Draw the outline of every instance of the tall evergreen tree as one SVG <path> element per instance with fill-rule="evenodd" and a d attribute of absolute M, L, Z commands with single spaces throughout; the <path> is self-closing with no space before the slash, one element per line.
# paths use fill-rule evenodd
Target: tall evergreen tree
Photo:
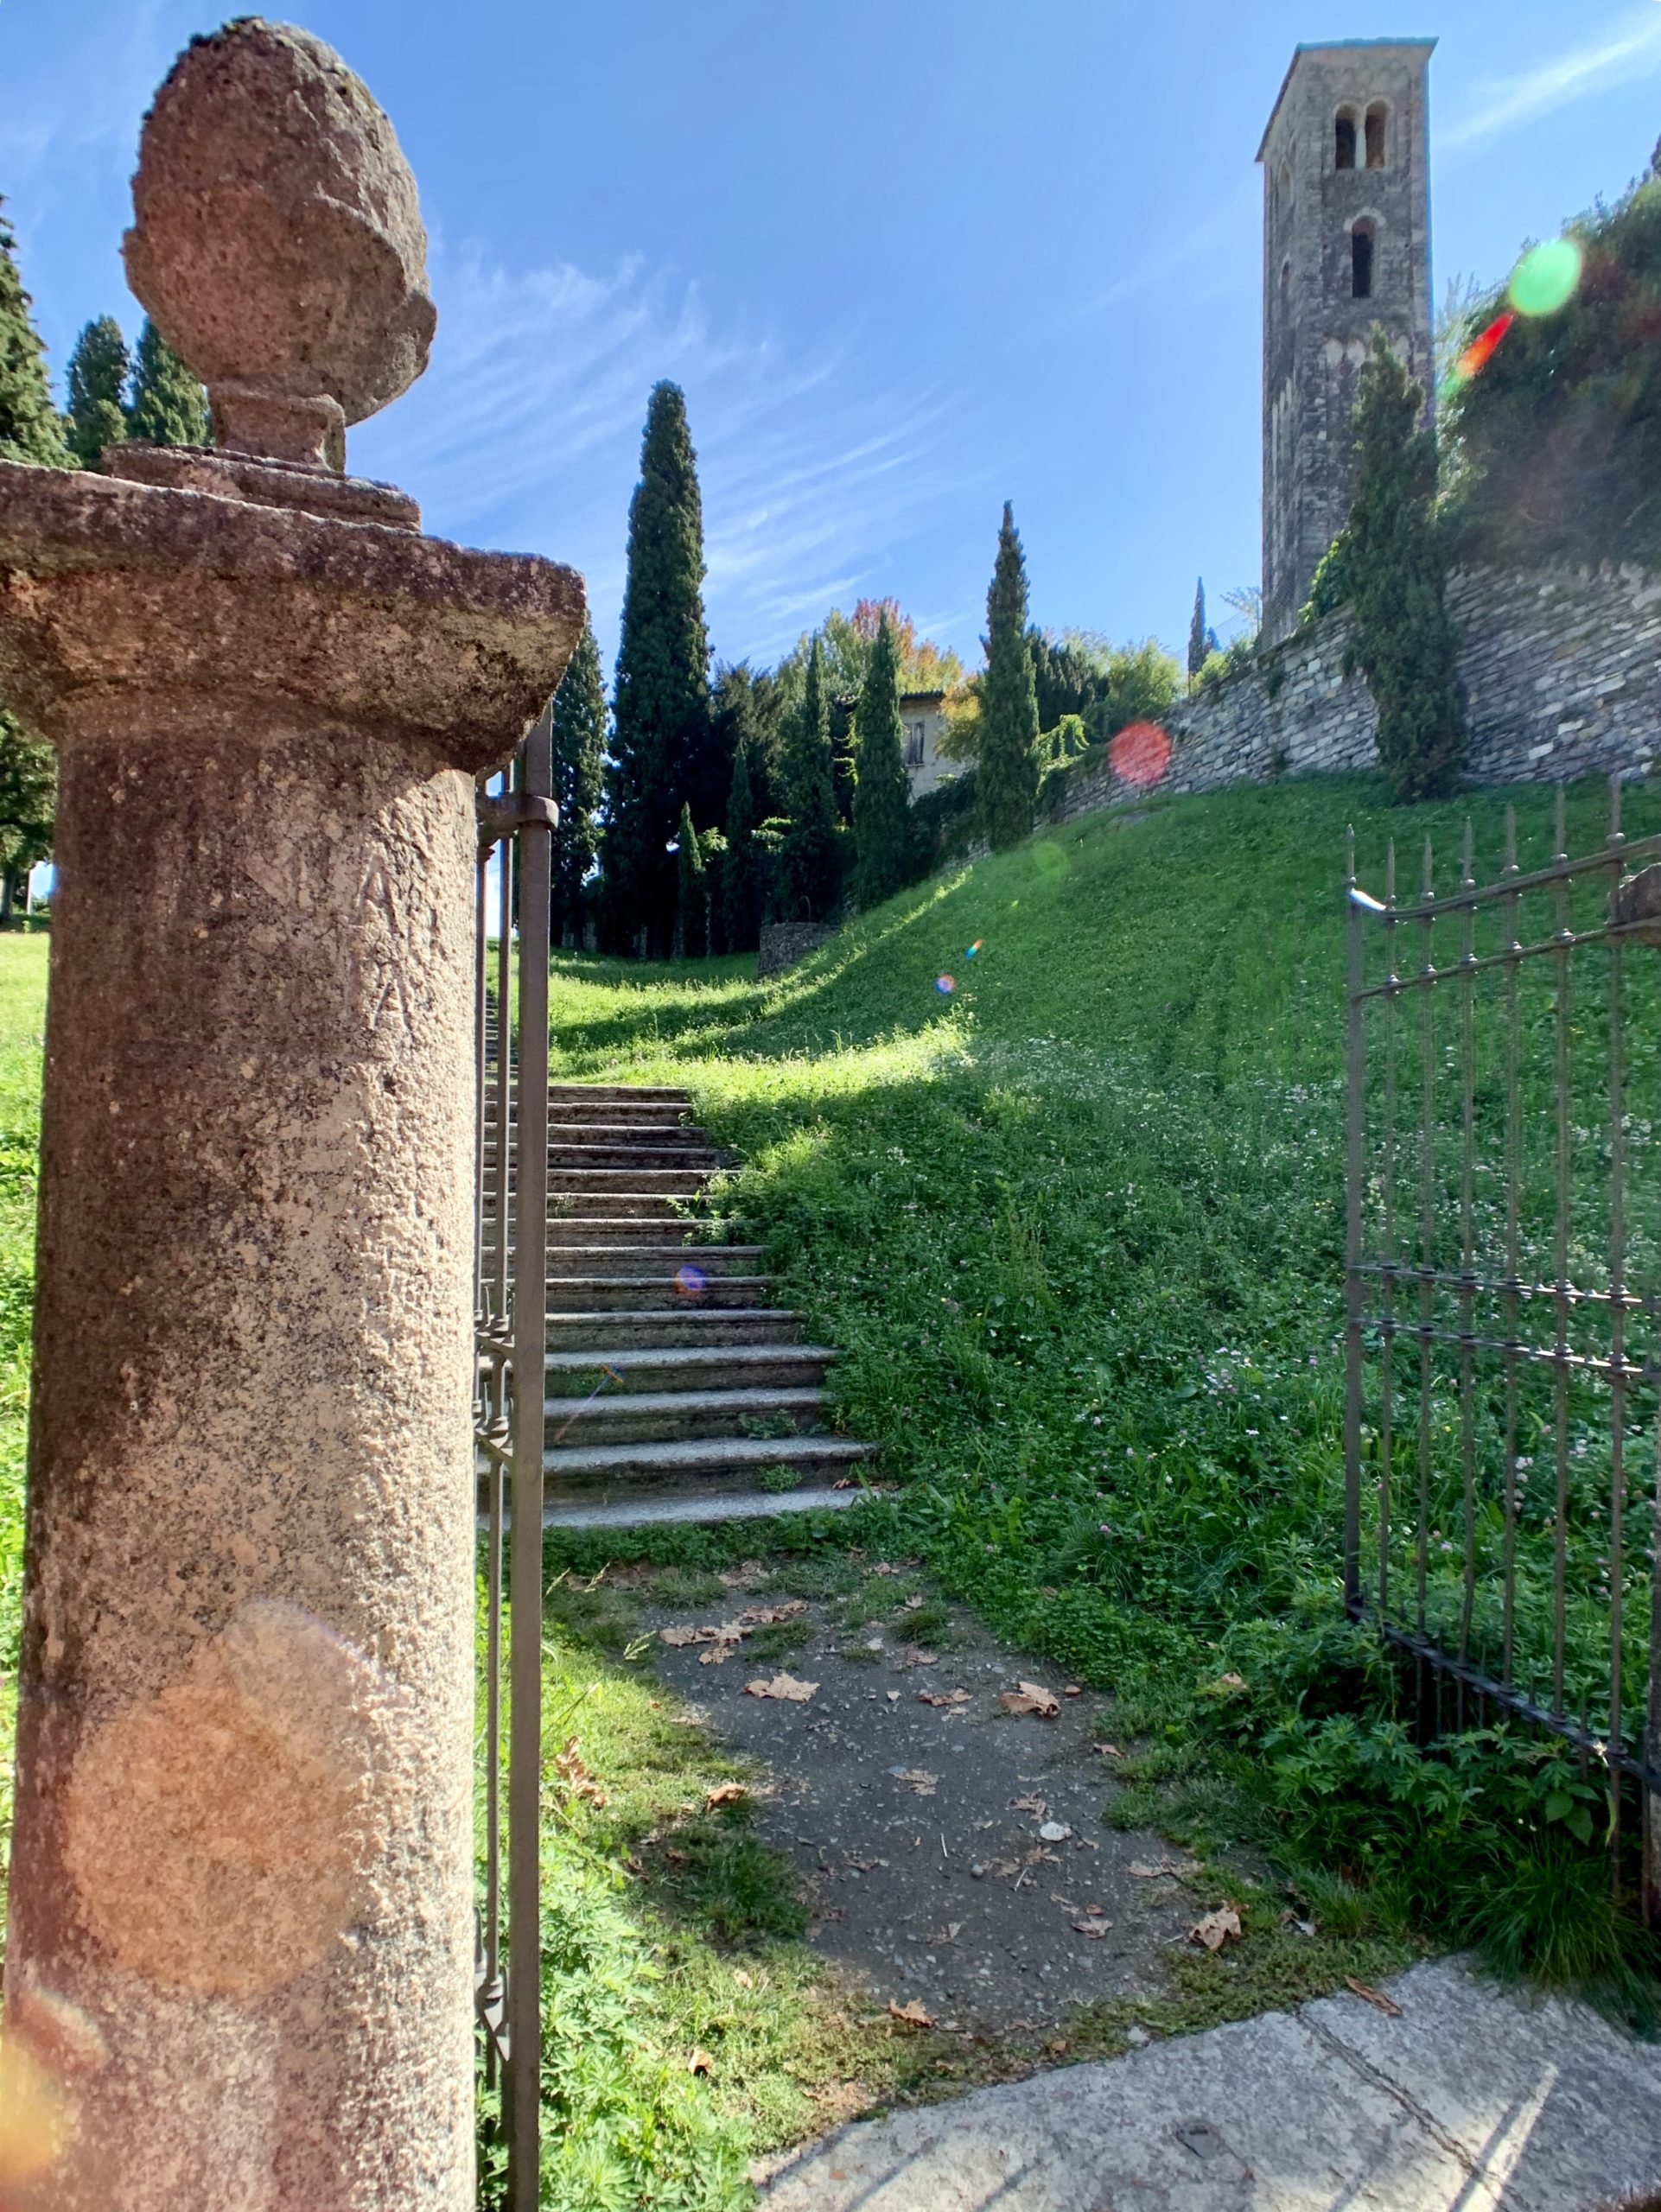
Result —
<path fill-rule="evenodd" d="M 1370 356 L 1363 368 L 1353 418 L 1356 430 L 1356 492 L 1349 518 L 1340 541 L 1341 563 L 1354 611 L 1352 649 L 1378 709 L 1378 756 L 1397 798 L 1409 801 L 1442 795 L 1453 787 L 1462 765 L 1465 741 L 1464 699 L 1457 668 L 1457 636 L 1446 607 L 1447 545 L 1436 513 L 1437 461 L 1434 431 L 1424 425 L 1424 393 L 1394 354 L 1382 330 L 1375 327 Z"/>
<path fill-rule="evenodd" d="M 869 908 L 903 887 L 909 874 L 911 793 L 903 759 L 903 733 L 898 698 L 898 655 L 893 630 L 885 612 L 857 709 L 856 779 L 853 808 L 856 891 L 861 907 Z M 1030 696 L 1030 662 L 1018 634 Z"/>
<path fill-rule="evenodd" d="M 710 798 L 703 785 L 717 783 L 709 687 L 709 652 L 701 591 L 704 570 L 700 496 L 683 393 L 674 384 L 659 383 L 651 394 L 642 448 L 641 476 L 631 501 L 626 588 L 614 696 L 614 737 L 607 783 L 606 892 L 613 942 L 627 948 L 644 927 L 650 951 L 663 956 L 671 949 L 677 891 L 676 869 L 666 854 L 683 804 L 699 800 L 712 820 L 725 803 L 724 784 Z"/>
<path fill-rule="evenodd" d="M 1028 591 L 1022 552 L 1009 504 L 1005 502 L 996 559 L 988 598 L 987 665 L 981 689 L 981 741 L 977 772 L 977 797 L 982 830 L 995 850 L 1011 846 L 1030 832 L 1038 782 L 1037 742 L 1039 729 L 1033 661 L 1027 640 Z"/>
<path fill-rule="evenodd" d="M 60 418 L 52 403 L 45 365 L 44 349 L 31 320 L 29 295 L 24 290 L 15 257 L 16 237 L 0 212 L 0 459 L 64 467 L 73 465 Z"/>
<path fill-rule="evenodd" d="M 104 448 L 123 442 L 128 435 L 124 398 L 132 364 L 120 326 L 112 317 L 104 316 L 84 326 L 70 357 L 67 376 L 67 435 L 72 449 L 83 468 L 99 469 Z"/>
<path fill-rule="evenodd" d="M 1187 645 L 1187 672 L 1191 678 L 1198 674 L 1208 656 L 1210 646 L 1203 577 L 1197 582 L 1195 597 Z"/>
<path fill-rule="evenodd" d="M 783 902 L 790 919 L 823 920 L 833 910 L 839 891 L 838 811 L 833 781 L 830 721 L 820 646 L 816 636 L 810 651 L 802 702 L 787 718 L 781 768 L 784 810 L 789 824 L 781 857 Z"/>
<path fill-rule="evenodd" d="M 554 794 L 560 818 L 552 842 L 552 929 L 554 944 L 582 941 L 585 906 L 584 884 L 595 860 L 599 840 L 595 817 L 602 786 L 607 720 L 601 665 L 591 627 L 585 620 L 582 633 L 554 697 L 551 719 Z"/>
<path fill-rule="evenodd" d="M 728 849 L 724 856 L 720 889 L 723 938 L 729 950 L 754 950 L 758 944 L 761 903 L 761 857 L 754 838 L 760 817 L 752 768 L 755 742 L 753 732 L 744 728 L 738 735 L 726 824 Z"/>
<path fill-rule="evenodd" d="M 680 950 L 685 957 L 701 957 L 707 954 L 709 932 L 708 880 L 699 840 L 688 804 L 683 803 L 677 842 L 678 894 Z"/>
<path fill-rule="evenodd" d="M 151 322 L 145 318 L 134 359 L 131 402 L 128 411 L 128 436 L 164 445 L 204 445 L 211 439 L 207 397 L 201 385 Z"/>

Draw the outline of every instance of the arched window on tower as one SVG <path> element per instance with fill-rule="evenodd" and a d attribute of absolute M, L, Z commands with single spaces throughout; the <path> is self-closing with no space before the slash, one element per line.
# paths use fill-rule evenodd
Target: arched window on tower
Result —
<path fill-rule="evenodd" d="M 1365 217 L 1355 224 L 1351 233 L 1352 256 L 1352 296 L 1358 300 L 1370 299 L 1373 293 L 1374 264 L 1376 236 L 1374 223 Z"/>
<path fill-rule="evenodd" d="M 1289 308 L 1291 265 L 1289 260 L 1282 263 L 1280 273 L 1279 286 L 1280 309 L 1282 318 L 1288 314 Z"/>
<path fill-rule="evenodd" d="M 1384 103 L 1375 103 L 1367 110 L 1365 120 L 1365 166 L 1368 170 L 1383 170 L 1386 166 L 1386 130 L 1387 110 Z"/>
<path fill-rule="evenodd" d="M 1339 111 L 1335 126 L 1335 150 L 1334 167 L 1340 170 L 1353 170 L 1357 165 L 1357 121 L 1354 111 L 1345 109 Z"/>

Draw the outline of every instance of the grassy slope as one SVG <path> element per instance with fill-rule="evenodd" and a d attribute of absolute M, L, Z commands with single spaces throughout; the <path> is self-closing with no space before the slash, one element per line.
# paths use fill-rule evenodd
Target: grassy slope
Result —
<path fill-rule="evenodd" d="M 845 1357 L 837 1386 L 846 1424 L 881 1444 L 885 1471 L 905 1485 L 876 1524 L 998 1626 L 1121 1693 L 1141 1740 L 1130 1812 L 1175 1811 L 1213 1844 L 1255 1823 L 1317 1883 L 1340 1875 L 1397 1926 L 1409 1916 L 1562 1972 L 1606 1963 L 1621 1942 L 1566 1834 L 1592 1809 L 1568 1763 L 1528 1746 L 1476 1745 L 1455 1786 L 1411 1754 L 1374 1655 L 1340 1618 L 1342 833 L 1352 820 L 1372 882 L 1391 834 L 1412 854 L 1433 834 L 1444 888 L 1454 879 L 1464 806 L 1388 810 L 1376 784 L 1359 779 L 1285 784 L 1151 806 L 1138 820 L 1099 816 L 904 895 L 770 988 L 725 962 L 652 971 L 573 958 L 557 963 L 552 1027 L 563 1072 L 690 1083 L 703 1120 L 746 1159 L 733 1201 L 767 1236 L 792 1294 Z M 1495 1874 L 1520 1815 L 1557 1822 L 1540 1898 L 1522 1906 Z M 1550 850 L 1550 793 L 1515 791 L 1524 857 Z M 1497 873 L 1505 793 L 1472 797 L 1478 855 Z M 1605 794 L 1571 795 L 1569 849 L 1601 843 Z M 1629 798 L 1629 834 L 1661 824 L 1656 794 Z"/>

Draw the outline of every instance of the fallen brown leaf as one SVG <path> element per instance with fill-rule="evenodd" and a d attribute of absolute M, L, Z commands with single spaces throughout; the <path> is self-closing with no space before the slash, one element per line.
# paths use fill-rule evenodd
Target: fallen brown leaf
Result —
<path fill-rule="evenodd" d="M 1091 1746 L 1092 1750 L 1099 1755 L 1114 1758 L 1123 1758 L 1125 1755 L 1122 1748 L 1110 1742 L 1098 1742 Z"/>
<path fill-rule="evenodd" d="M 818 1686 L 816 1682 L 802 1681 L 785 1672 L 780 1672 L 769 1680 L 757 1677 L 746 1684 L 747 1693 L 756 1697 L 797 1702 L 805 1702 L 812 1698 Z"/>
<path fill-rule="evenodd" d="M 935 2022 L 920 1999 L 912 1999 L 903 2006 L 889 1999 L 887 2009 L 888 2015 L 895 2019 L 917 2027 L 932 2027 Z"/>
<path fill-rule="evenodd" d="M 909 1788 L 919 1796 L 932 1796 L 935 1795 L 939 1776 L 923 1770 L 890 1770 L 897 1781 Z"/>
<path fill-rule="evenodd" d="M 1083 1694 L 1083 1685 L 1075 1682 L 1065 1685 L 1062 1694 L 1067 1698 L 1075 1698 Z"/>
<path fill-rule="evenodd" d="M 1101 1940 L 1111 1929 L 1113 1923 L 1098 1912 L 1091 1911 L 1072 1923 L 1075 1930 L 1092 1940 Z"/>
<path fill-rule="evenodd" d="M 747 1608 L 739 1617 L 740 1624 L 759 1626 L 770 1624 L 796 1618 L 807 1611 L 807 1600 L 795 1598 L 773 1605 Z"/>
<path fill-rule="evenodd" d="M 971 1701 L 971 1693 L 962 1688 L 956 1688 L 949 1692 L 926 1690 L 916 1693 L 917 1700 L 936 1707 L 958 1706 Z"/>
<path fill-rule="evenodd" d="M 1352 1977 L 1346 1977 L 1346 1986 L 1356 1994 L 1376 2007 L 1390 2018 L 1401 2018 L 1403 2009 L 1385 1993 L 1377 1990 Z"/>
<path fill-rule="evenodd" d="M 700 1633 L 696 1628 L 678 1627 L 666 1627 L 659 1630 L 659 1634 L 661 1642 L 671 1647 L 680 1648 L 693 1644 L 700 1641 Z"/>
<path fill-rule="evenodd" d="M 727 1781 L 709 1788 L 705 1793 L 705 1805 L 713 1808 L 724 1803 L 737 1802 L 744 1798 L 748 1793 L 746 1785 L 737 1781 Z"/>
<path fill-rule="evenodd" d="M 1048 1809 L 1047 1802 L 1034 1795 L 1028 1795 L 1011 1801 L 1011 1809 L 1030 1813 L 1035 1819 L 1042 1820 L 1047 1816 Z"/>
<path fill-rule="evenodd" d="M 608 1802 L 607 1793 L 598 1785 L 580 1755 L 577 1738 L 574 1736 L 568 1738 L 564 1748 L 553 1760 L 554 1770 L 568 1797 L 590 1802 L 601 1808 Z"/>
<path fill-rule="evenodd" d="M 1054 1694 L 1042 1686 L 1022 1680 L 1015 1691 L 1001 1693 L 999 1702 L 1007 1710 L 1015 1714 L 1053 1718 L 1060 1712 L 1059 1700 Z"/>
<path fill-rule="evenodd" d="M 736 1985 L 748 1990 L 754 1986 L 753 1976 L 746 1970 L 741 1967 L 734 1969 L 734 1980 Z"/>
<path fill-rule="evenodd" d="M 694 2075 L 710 2075 L 713 2073 L 714 2061 L 711 2056 L 701 2047 L 695 2047 L 688 2062 L 688 2070 Z"/>
<path fill-rule="evenodd" d="M 1225 1942 L 1241 1938 L 1242 1929 L 1238 1912 L 1232 1906 L 1224 1906 L 1203 1916 L 1189 1931 L 1190 1940 L 1213 1953 L 1222 1948 Z"/>

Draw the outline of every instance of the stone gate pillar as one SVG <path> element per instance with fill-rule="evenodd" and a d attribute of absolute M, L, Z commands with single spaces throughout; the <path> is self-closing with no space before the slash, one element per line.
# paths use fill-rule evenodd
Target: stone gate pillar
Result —
<path fill-rule="evenodd" d="M 186 51 L 146 124 L 127 258 L 136 290 L 211 391 L 216 450 L 118 449 L 109 476 L 0 465 L 0 696 L 58 747 L 61 776 L 48 1020 L 16 1818 L 5 1976 L 8 2063 L 26 2072 L 30 2138 L 6 2171 L 7 2203 L 68 2212 L 449 2212 L 472 2203 L 471 1934 L 474 1487 L 469 1438 L 473 775 L 506 756 L 557 682 L 584 616 L 581 579 L 539 560 L 473 553 L 423 537 L 404 495 L 339 474 L 342 432 L 421 372 L 433 323 L 413 185 L 385 117 L 334 54 L 305 35 L 245 18 Z"/>

